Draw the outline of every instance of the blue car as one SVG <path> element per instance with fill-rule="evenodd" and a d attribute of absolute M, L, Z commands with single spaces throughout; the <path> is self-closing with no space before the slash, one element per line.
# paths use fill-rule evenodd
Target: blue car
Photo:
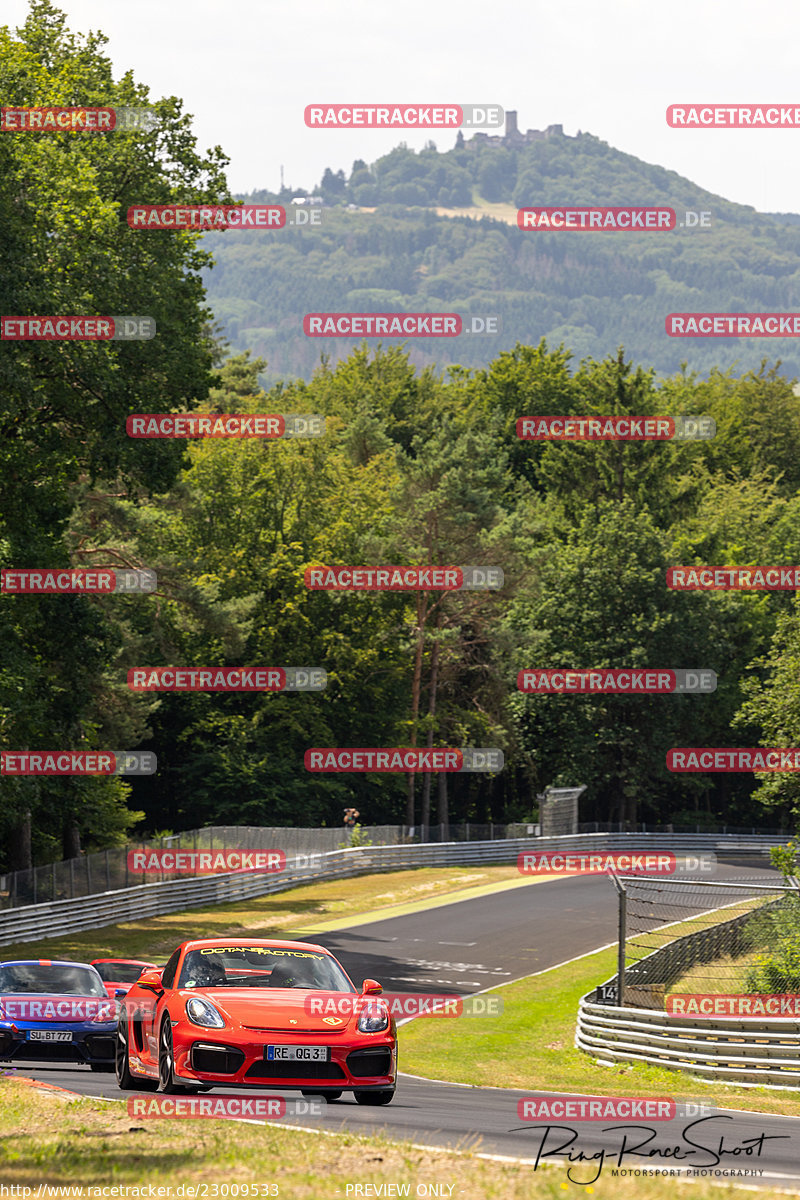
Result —
<path fill-rule="evenodd" d="M 102 979 L 95 968 L 87 964 L 64 961 L 38 960 L 18 960 L 0 963 L 0 1061 L 28 1060 L 85 1063 L 94 1071 L 112 1071 L 114 1067 L 115 1040 L 118 1003 L 109 997 Z"/>

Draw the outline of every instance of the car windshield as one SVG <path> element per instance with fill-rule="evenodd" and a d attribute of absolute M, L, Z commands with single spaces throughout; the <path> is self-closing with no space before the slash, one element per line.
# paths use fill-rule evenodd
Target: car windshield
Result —
<path fill-rule="evenodd" d="M 181 988 L 211 988 L 228 986 L 262 988 L 280 987 L 345 992 L 355 991 L 343 971 L 332 957 L 322 952 L 285 947 L 240 946 L 206 948 L 190 951 L 186 954 L 178 984 Z"/>
<path fill-rule="evenodd" d="M 106 993 L 101 980 L 93 968 L 76 965 L 32 963 L 0 964 L 0 995 L 17 993 L 73 995 L 106 997 Z"/>
<path fill-rule="evenodd" d="M 115 962 L 98 962 L 93 965 L 105 982 L 134 983 L 146 968 L 139 964 L 135 964 Z"/>

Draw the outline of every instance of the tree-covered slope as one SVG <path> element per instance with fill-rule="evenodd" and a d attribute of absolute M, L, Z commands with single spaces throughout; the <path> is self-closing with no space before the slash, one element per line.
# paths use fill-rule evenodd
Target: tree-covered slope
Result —
<path fill-rule="evenodd" d="M 800 372 L 800 352 L 791 340 L 668 338 L 663 322 L 670 311 L 791 311 L 800 299 L 800 230 L 795 225 L 712 195 L 677 174 L 618 151 L 588 133 L 573 137 L 558 135 L 514 149 L 471 141 L 442 154 L 431 146 L 417 154 L 401 145 L 369 168 L 357 159 L 349 177 L 327 170 L 317 191 L 325 200 L 321 227 L 291 226 L 272 232 L 224 232 L 206 237 L 218 265 L 207 273 L 208 298 L 235 352 L 249 349 L 269 359 L 268 381 L 289 373 L 308 378 L 322 353 L 345 358 L 354 340 L 306 338 L 301 325 L 304 313 L 315 311 L 452 311 L 500 316 L 501 334 L 411 342 L 411 358 L 418 365 L 452 362 L 478 366 L 517 341 L 563 343 L 578 357 L 601 356 L 618 343 L 667 374 L 684 362 L 703 373 L 719 363 L 756 368 L 764 356 L 780 356 L 789 375 Z M 668 205 L 676 210 L 679 227 L 664 232 L 549 232 L 517 229 L 513 213 L 518 206 L 551 205 Z M 711 213 L 710 227 L 680 227 L 687 211 Z M 278 199 L 289 207 L 296 190 L 279 195 L 262 191 L 246 197 L 251 203 Z M 486 216 L 486 203 L 506 202 L 505 220 Z M 454 206 L 475 216 L 437 214 Z"/>

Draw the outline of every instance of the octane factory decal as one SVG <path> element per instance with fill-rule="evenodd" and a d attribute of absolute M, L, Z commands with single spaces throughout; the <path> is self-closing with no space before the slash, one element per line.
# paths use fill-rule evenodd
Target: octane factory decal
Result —
<path fill-rule="evenodd" d="M 307 958 L 313 958 L 321 960 L 327 957 L 326 955 L 294 950 L 259 947 L 240 947 L 222 946 L 220 947 L 204 948 L 200 950 L 201 954 L 237 953 L 266 955 L 289 956 Z"/>

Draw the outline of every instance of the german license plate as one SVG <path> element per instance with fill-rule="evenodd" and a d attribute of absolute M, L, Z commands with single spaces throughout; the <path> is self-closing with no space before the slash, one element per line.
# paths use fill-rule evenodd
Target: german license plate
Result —
<path fill-rule="evenodd" d="M 274 1061 L 326 1062 L 330 1061 L 330 1047 L 324 1046 L 280 1045 L 269 1045 L 265 1047 L 267 1061 Z"/>
<path fill-rule="evenodd" d="M 45 1030 L 28 1030 L 28 1039 L 32 1041 L 49 1042 L 68 1042 L 72 1041 L 72 1033 L 69 1031 Z"/>

